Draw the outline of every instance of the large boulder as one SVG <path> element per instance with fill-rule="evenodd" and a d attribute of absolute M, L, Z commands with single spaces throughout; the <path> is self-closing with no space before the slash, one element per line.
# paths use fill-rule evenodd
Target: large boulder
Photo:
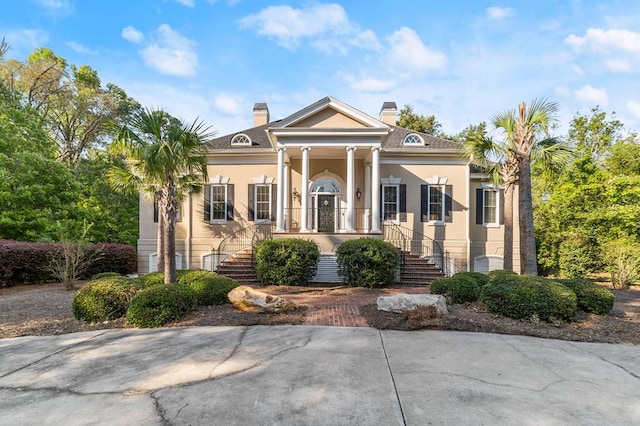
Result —
<path fill-rule="evenodd" d="M 300 306 L 295 302 L 291 301 L 256 290 L 249 286 L 242 285 L 231 290 L 228 295 L 229 301 L 238 309 L 246 312 L 263 313 L 282 313 L 292 311 Z"/>
<path fill-rule="evenodd" d="M 443 315 L 448 314 L 445 297 L 441 295 L 423 294 L 407 294 L 402 293 L 391 296 L 385 297 L 378 297 L 377 302 L 378 310 L 396 313 L 402 313 L 420 308 L 428 307 L 432 306 L 436 308 L 439 315 Z"/>

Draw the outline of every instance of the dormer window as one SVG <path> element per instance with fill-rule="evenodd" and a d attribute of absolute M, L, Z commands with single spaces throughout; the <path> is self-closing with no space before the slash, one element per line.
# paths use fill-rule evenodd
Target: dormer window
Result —
<path fill-rule="evenodd" d="M 405 137 L 403 141 L 403 145 L 408 146 L 422 146 L 424 145 L 424 141 L 418 134 L 414 133 L 410 133 Z"/>
<path fill-rule="evenodd" d="M 252 142 L 250 138 L 247 135 L 243 134 L 237 134 L 232 138 L 231 143 L 232 146 L 251 146 Z"/>

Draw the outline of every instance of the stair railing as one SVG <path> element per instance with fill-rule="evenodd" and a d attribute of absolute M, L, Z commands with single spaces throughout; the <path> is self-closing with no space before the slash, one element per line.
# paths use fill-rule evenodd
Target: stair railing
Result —
<path fill-rule="evenodd" d="M 251 258 L 252 266 L 256 267 L 255 266 L 255 253 L 259 242 L 266 239 L 271 239 L 273 234 L 273 223 L 269 222 L 257 224 L 254 230 L 251 242 Z"/>
<path fill-rule="evenodd" d="M 428 258 L 441 269 L 445 276 L 450 276 L 451 272 L 450 264 L 449 253 L 444 251 L 441 244 L 419 232 L 398 224 L 390 223 L 385 223 L 383 229 L 383 236 L 384 240 L 392 244 L 405 253 L 415 254 L 419 256 Z"/>
<path fill-rule="evenodd" d="M 224 239 L 219 243 L 217 248 L 212 248 L 212 254 L 216 260 L 216 265 L 218 265 L 225 260 L 220 257 L 225 253 L 232 254 L 251 247 L 252 262 L 253 264 L 253 253 L 260 237 L 265 238 L 271 238 L 273 226 L 272 222 L 263 222 L 261 223 L 256 223 L 250 226 L 242 228 L 224 237 Z"/>

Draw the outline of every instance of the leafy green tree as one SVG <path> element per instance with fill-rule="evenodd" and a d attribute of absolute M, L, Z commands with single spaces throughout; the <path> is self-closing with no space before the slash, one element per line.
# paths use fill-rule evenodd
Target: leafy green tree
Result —
<path fill-rule="evenodd" d="M 397 123 L 398 126 L 419 132 L 437 136 L 441 134 L 442 125 L 436 120 L 434 115 L 426 117 L 425 115 L 415 113 L 411 105 L 405 105 L 400 111 Z"/>
<path fill-rule="evenodd" d="M 212 136 L 203 122 L 197 120 L 190 124 L 186 124 L 173 118 L 164 111 L 145 109 L 134 117 L 129 125 L 122 128 L 113 146 L 114 151 L 124 155 L 129 168 L 129 179 L 121 179 L 121 187 L 129 186 L 143 189 L 160 188 L 158 201 L 160 224 L 165 243 L 162 255 L 164 259 L 164 283 L 176 283 L 175 244 L 175 229 L 180 199 L 184 194 L 197 193 L 202 189 L 207 178 L 207 150 L 204 144 L 207 139 Z"/>
<path fill-rule="evenodd" d="M 77 203 L 80 197 L 80 189 L 70 170 L 64 165 L 55 160 L 55 149 L 50 141 L 38 115 L 28 106 L 23 106 L 10 94 L 0 86 L 0 238 L 22 240 L 42 240 L 53 239 L 52 233 L 56 222 L 71 224 L 78 219 Z"/>

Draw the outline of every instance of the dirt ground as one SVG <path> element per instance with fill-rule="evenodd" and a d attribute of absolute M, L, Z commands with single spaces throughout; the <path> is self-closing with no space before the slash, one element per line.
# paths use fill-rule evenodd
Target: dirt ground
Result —
<path fill-rule="evenodd" d="M 368 325 L 375 328 L 404 330 L 423 329 L 455 330 L 525 335 L 566 340 L 594 342 L 640 344 L 640 288 L 636 287 L 629 290 L 613 290 L 615 297 L 614 308 L 608 316 L 579 313 L 577 322 L 571 323 L 552 324 L 515 320 L 490 313 L 479 303 L 449 305 L 449 314 L 441 318 L 429 318 L 428 312 L 418 311 L 408 314 L 396 314 L 378 311 L 376 304 L 377 297 L 399 293 L 428 293 L 428 289 L 414 288 L 367 289 L 336 286 L 321 286 L 317 287 L 264 287 L 260 290 L 296 301 L 302 308 L 293 313 L 272 315 L 244 313 L 236 310 L 230 305 L 200 307 L 183 319 L 167 326 L 198 326 L 303 324 L 309 310 L 319 306 L 344 305 L 355 306 Z M 60 283 L 32 286 L 21 286 L 0 289 L 0 338 L 6 338 L 30 335 L 51 335 L 100 329 L 132 327 L 123 319 L 91 324 L 75 320 L 71 312 L 71 304 L 75 291 L 66 291 Z"/>

